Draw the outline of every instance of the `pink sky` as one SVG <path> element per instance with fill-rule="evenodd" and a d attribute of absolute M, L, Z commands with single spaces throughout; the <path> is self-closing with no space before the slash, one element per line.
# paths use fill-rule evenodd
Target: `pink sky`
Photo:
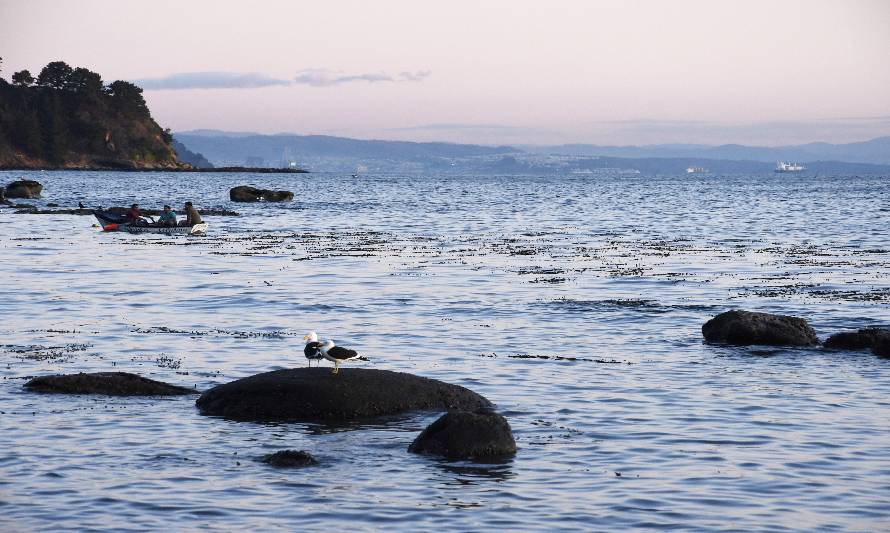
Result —
<path fill-rule="evenodd" d="M 498 143 L 560 143 L 733 142 L 775 144 L 821 140 L 842 142 L 890 134 L 890 1 L 858 1 L 483 1 L 415 2 L 411 1 L 249 2 L 203 1 L 184 2 L 0 0 L 0 46 L 4 78 L 25 67 L 35 73 L 47 62 L 59 59 L 100 72 L 106 80 L 125 79 L 142 83 L 153 115 L 163 126 L 178 130 L 210 128 L 238 131 L 317 133 L 360 137 Z"/>

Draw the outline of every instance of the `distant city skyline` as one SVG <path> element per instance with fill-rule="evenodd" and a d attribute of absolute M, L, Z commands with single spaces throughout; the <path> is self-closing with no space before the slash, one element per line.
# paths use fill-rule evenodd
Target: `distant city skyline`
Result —
<path fill-rule="evenodd" d="M 0 0 L 0 53 L 4 79 L 24 68 L 35 74 L 49 61 L 61 60 L 99 72 L 107 82 L 122 78 L 141 85 L 155 120 L 175 131 L 198 129 L 332 135 L 365 138 L 505 144 L 647 144 L 678 143 L 780 145 L 824 141 L 842 144 L 890 134 L 890 3 L 881 0 L 835 1 L 568 1 L 556 2 L 462 1 L 434 4 L 405 1 L 302 3 L 269 0 L 249 3 L 197 1 L 113 2 L 105 0 L 70 2 Z"/>

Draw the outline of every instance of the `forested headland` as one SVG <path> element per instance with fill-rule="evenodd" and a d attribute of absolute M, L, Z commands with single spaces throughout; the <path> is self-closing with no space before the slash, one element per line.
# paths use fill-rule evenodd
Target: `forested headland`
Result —
<path fill-rule="evenodd" d="M 179 161 L 172 144 L 172 134 L 153 121 L 140 87 L 122 80 L 105 83 L 99 74 L 82 67 L 72 67 L 62 61 L 52 61 L 35 76 L 26 69 L 13 73 L 9 82 L 0 75 L 0 168 L 95 169 L 182 169 L 191 166 Z"/>

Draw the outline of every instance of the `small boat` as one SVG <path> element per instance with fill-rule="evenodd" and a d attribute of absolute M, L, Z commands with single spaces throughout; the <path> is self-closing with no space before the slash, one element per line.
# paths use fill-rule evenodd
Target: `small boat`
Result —
<path fill-rule="evenodd" d="M 702 173 L 707 173 L 708 169 L 701 167 L 691 166 L 686 169 L 687 174 Z"/>
<path fill-rule="evenodd" d="M 805 166 L 799 163 L 792 163 L 779 161 L 774 172 L 779 173 L 790 173 L 801 172 L 807 169 Z"/>
<path fill-rule="evenodd" d="M 132 234 L 143 233 L 174 235 L 205 235 L 209 224 L 205 223 L 196 224 L 192 226 L 157 226 L 151 225 L 147 222 L 134 224 L 128 222 L 125 216 L 105 211 L 93 210 L 93 214 L 99 222 L 104 231 L 125 231 Z"/>

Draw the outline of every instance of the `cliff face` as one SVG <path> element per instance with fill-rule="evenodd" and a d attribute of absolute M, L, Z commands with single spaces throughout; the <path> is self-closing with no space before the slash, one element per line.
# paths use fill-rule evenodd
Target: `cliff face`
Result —
<path fill-rule="evenodd" d="M 21 72 L 14 74 L 15 86 L 0 78 L 0 168 L 44 168 L 51 169 L 100 168 L 168 169 L 189 167 L 179 161 L 172 146 L 172 136 L 153 120 L 142 96 L 140 88 L 127 82 L 117 81 L 105 86 L 98 75 L 85 69 L 72 69 L 60 61 L 46 66 L 35 84 L 22 82 Z"/>

